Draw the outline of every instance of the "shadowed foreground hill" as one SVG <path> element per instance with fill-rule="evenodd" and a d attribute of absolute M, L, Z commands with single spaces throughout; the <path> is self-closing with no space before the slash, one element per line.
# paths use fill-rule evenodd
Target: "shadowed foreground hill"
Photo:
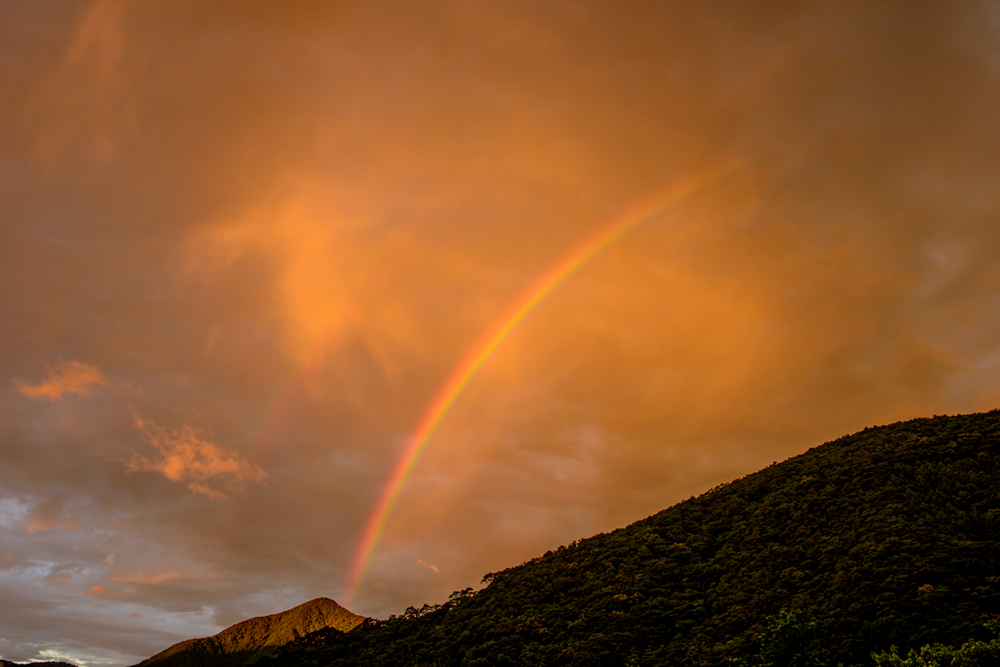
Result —
<path fill-rule="evenodd" d="M 286 646 L 266 665 L 713 665 L 734 664 L 829 665 L 872 664 L 870 654 L 896 645 L 904 650 L 935 642 L 953 644 L 990 635 L 982 625 L 1000 612 L 1000 411 L 983 414 L 922 419 L 875 428 L 842 438 L 681 503 L 620 530 L 586 539 L 509 569 L 485 576 L 485 589 L 454 593 L 448 602 L 381 621 L 368 620 L 348 634 L 320 631 Z"/>
<path fill-rule="evenodd" d="M 252 618 L 234 625 L 211 637 L 183 641 L 139 663 L 138 667 L 236 667 L 253 663 L 276 650 L 281 646 L 311 632 L 324 629 L 330 632 L 342 633 L 352 629 L 363 621 L 364 617 L 352 613 L 328 598 L 317 598 L 286 611 L 271 615 Z"/>

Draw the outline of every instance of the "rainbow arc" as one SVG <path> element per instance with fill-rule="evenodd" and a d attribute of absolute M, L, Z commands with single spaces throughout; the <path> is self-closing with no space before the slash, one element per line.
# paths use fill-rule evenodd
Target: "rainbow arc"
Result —
<path fill-rule="evenodd" d="M 730 166 L 705 176 L 687 179 L 662 191 L 620 215 L 581 243 L 543 274 L 512 303 L 475 344 L 456 367 L 425 413 L 396 463 L 366 524 L 349 572 L 344 600 L 349 605 L 362 585 L 371 560 L 385 531 L 401 490 L 444 419 L 470 382 L 503 343 L 531 313 L 555 290 L 571 276 L 634 229 L 668 210 L 732 173 L 736 167 Z"/>

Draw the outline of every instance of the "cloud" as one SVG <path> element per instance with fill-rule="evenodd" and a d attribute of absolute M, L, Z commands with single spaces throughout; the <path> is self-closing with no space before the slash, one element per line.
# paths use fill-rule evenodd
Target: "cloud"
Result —
<path fill-rule="evenodd" d="M 217 444 L 199 437 L 199 432 L 186 424 L 179 431 L 169 431 L 137 414 L 133 414 L 133 425 L 157 451 L 158 456 L 148 457 L 136 453 L 123 461 L 128 472 L 152 471 L 158 472 L 171 481 L 187 483 L 187 487 L 193 492 L 214 499 L 227 499 L 224 493 L 207 485 L 207 481 L 220 477 L 231 487 L 241 487 L 246 481 L 260 482 L 268 476 L 261 468 L 246 461 L 236 452 L 224 448 Z"/>
<path fill-rule="evenodd" d="M 43 580 L 46 583 L 73 583 L 74 577 L 82 575 L 82 568 L 78 567 L 72 570 L 70 566 L 65 566 L 53 565 L 48 574 Z"/>
<path fill-rule="evenodd" d="M 25 529 L 30 534 L 41 531 L 49 531 L 56 527 L 66 531 L 75 530 L 77 526 L 75 518 L 71 517 L 60 519 L 45 516 L 32 518 Z"/>
<path fill-rule="evenodd" d="M 174 571 L 154 575 L 149 575 L 139 572 L 123 576 L 113 576 L 109 577 L 110 581 L 117 583 L 139 584 L 150 585 L 162 585 L 180 580 L 189 581 L 203 581 L 216 578 L 214 575 L 198 575 L 184 574 Z"/>
<path fill-rule="evenodd" d="M 417 559 L 416 564 L 420 565 L 425 568 L 429 569 L 435 572 L 435 573 L 439 573 L 439 569 L 435 566 L 422 560 L 423 559 Z"/>
<path fill-rule="evenodd" d="M 36 385 L 29 385 L 21 378 L 14 378 L 13 382 L 17 390 L 22 394 L 31 398 L 42 399 L 47 399 L 51 402 L 64 400 L 63 395 L 69 393 L 89 398 L 93 385 L 109 386 L 110 382 L 101 372 L 97 366 L 76 361 L 60 362 L 58 369 L 49 368 L 47 379 Z"/>
<path fill-rule="evenodd" d="M 74 531 L 78 529 L 78 518 L 74 512 L 67 511 L 59 501 L 49 499 L 32 507 L 26 517 L 27 521 L 25 529 L 28 534 L 50 531 L 57 528 L 61 531 Z"/>

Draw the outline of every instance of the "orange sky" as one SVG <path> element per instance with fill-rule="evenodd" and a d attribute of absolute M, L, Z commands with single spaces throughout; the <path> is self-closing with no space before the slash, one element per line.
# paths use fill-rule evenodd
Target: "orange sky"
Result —
<path fill-rule="evenodd" d="M 0 426 L 0 656 L 12 660 L 64 657 L 82 664 L 130 665 L 174 642 L 323 595 L 339 599 L 362 531 L 401 451 L 457 364 L 512 302 L 577 245 L 643 200 L 694 175 L 737 164 L 733 173 L 625 236 L 555 290 L 493 356 L 450 411 L 403 490 L 352 610 L 381 617 L 430 602 L 563 543 L 617 527 L 847 432 L 909 417 L 1000 408 L 1000 135 L 1000 12 L 989 3 L 725 2 L 72 2 L 50 1 L 0 6 Z"/>

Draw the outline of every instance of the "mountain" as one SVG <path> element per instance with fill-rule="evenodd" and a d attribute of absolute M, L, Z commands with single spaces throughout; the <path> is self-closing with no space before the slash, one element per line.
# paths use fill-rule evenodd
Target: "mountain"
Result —
<path fill-rule="evenodd" d="M 252 618 L 229 627 L 212 637 L 187 640 L 174 645 L 140 663 L 135 667 L 240 667 L 253 663 L 274 652 L 281 646 L 311 632 L 323 629 L 337 634 L 353 629 L 365 619 L 347 610 L 329 598 L 317 598 L 286 611 L 271 615 Z"/>
<path fill-rule="evenodd" d="M 954 645 L 991 636 L 984 623 L 1000 617 L 1000 411 L 981 414 L 920 419 L 863 430 L 689 499 L 627 527 L 576 542 L 512 568 L 484 576 L 484 589 L 455 592 L 445 604 L 413 609 L 384 621 L 367 620 L 347 634 L 319 630 L 287 645 L 260 666 L 349 665 L 676 665 L 871 665 L 871 654 L 897 646 L 903 651 L 937 642 Z"/>

